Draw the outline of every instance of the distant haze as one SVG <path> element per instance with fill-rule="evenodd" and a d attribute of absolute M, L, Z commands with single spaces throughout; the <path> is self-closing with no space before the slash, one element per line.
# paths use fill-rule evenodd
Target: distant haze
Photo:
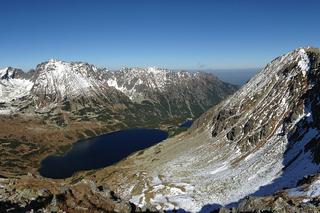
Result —
<path fill-rule="evenodd" d="M 255 74 L 261 70 L 261 68 L 251 68 L 247 69 L 236 69 L 218 70 L 204 70 L 217 76 L 220 80 L 233 84 L 242 86 L 244 84 L 252 78 Z"/>

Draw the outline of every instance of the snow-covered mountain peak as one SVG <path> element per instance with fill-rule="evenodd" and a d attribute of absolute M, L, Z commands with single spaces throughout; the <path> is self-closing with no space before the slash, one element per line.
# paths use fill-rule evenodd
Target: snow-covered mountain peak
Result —
<path fill-rule="evenodd" d="M 309 70 L 310 68 L 310 61 L 305 49 L 304 48 L 300 48 L 302 49 L 299 49 L 300 60 L 298 64 L 298 65 L 303 73 L 304 75 L 304 77 Z"/>
<path fill-rule="evenodd" d="M 62 62 L 63 61 L 56 59 L 52 58 L 47 61 L 50 63 Z"/>
<path fill-rule="evenodd" d="M 155 67 L 149 67 L 146 69 L 148 73 L 151 73 L 155 75 L 160 74 L 169 73 L 170 71 L 166 69 L 163 69 Z"/>
<path fill-rule="evenodd" d="M 70 72 L 77 72 L 88 75 L 91 73 L 89 72 L 97 72 L 98 70 L 98 68 L 93 65 L 83 62 L 68 62 L 54 59 L 50 59 L 50 60 L 39 65 L 37 66 L 43 71 L 53 71 L 57 73 Z"/>
<path fill-rule="evenodd" d="M 0 78 L 3 79 L 5 75 L 7 75 L 9 67 L 5 67 L 7 68 L 0 69 Z"/>
<path fill-rule="evenodd" d="M 1 69 L 0 72 L 0 103 L 3 104 L 0 108 L 0 114 L 8 114 L 16 110 L 16 106 L 10 106 L 10 103 L 14 102 L 25 96 L 29 95 L 33 84 L 30 80 L 25 79 L 17 77 L 17 75 L 22 73 L 22 71 L 11 67 L 6 67 L 8 68 Z M 8 105 L 8 107 L 4 107 Z"/>
<path fill-rule="evenodd" d="M 256 75 L 244 86 L 238 91 L 234 95 L 235 98 L 228 100 L 228 104 L 238 103 L 239 100 L 243 99 L 247 99 L 248 97 L 252 97 L 257 94 L 263 91 L 265 87 L 274 81 L 279 81 L 288 82 L 293 80 L 298 75 L 302 74 L 302 77 L 306 77 L 307 72 L 310 68 L 310 60 L 308 55 L 308 51 L 312 51 L 312 48 L 298 48 L 288 53 L 283 55 L 276 58 L 266 65 L 267 66 L 263 69 Z M 286 84 L 281 84 L 284 86 Z"/>
<path fill-rule="evenodd" d="M 67 96 L 75 96 L 87 94 L 96 87 L 99 83 L 95 77 L 98 70 L 95 66 L 86 63 L 80 62 L 68 62 L 56 60 L 48 60 L 50 61 L 39 64 L 36 69 L 34 77 L 34 85 L 32 91 L 36 94 L 41 94 L 45 96 L 49 95 L 53 95 L 57 98 L 62 99 Z"/>
<path fill-rule="evenodd" d="M 15 75 L 17 70 L 11 67 L 7 67 L 3 69 L 0 69 L 0 79 L 4 79 L 8 80 L 14 78 Z"/>
<path fill-rule="evenodd" d="M 66 72 L 71 69 L 71 64 L 67 62 L 60 61 L 52 59 L 48 60 L 50 61 L 43 63 L 45 64 L 43 70 L 44 71 L 48 71 L 56 73 L 60 73 L 63 74 L 63 72 Z"/>
<path fill-rule="evenodd" d="M 139 67 L 127 68 L 128 67 L 120 69 L 120 72 L 126 72 L 137 75 L 149 75 L 147 74 L 155 75 L 164 74 L 172 72 L 171 70 L 155 67 L 149 67 L 143 68 Z"/>

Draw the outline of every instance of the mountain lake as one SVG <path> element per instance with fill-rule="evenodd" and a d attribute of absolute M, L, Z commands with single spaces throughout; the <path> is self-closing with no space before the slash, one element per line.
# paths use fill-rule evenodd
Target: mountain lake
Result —
<path fill-rule="evenodd" d="M 55 155 L 49 156 L 42 160 L 39 172 L 42 176 L 57 179 L 68 178 L 78 171 L 97 169 L 109 166 L 123 159 L 129 155 L 135 152 L 146 148 L 156 144 L 164 140 L 168 137 L 168 133 L 164 131 L 156 129 L 138 128 L 133 128 L 109 133 L 85 140 L 80 140 L 74 143 L 71 149 L 62 156 L 57 156 Z"/>

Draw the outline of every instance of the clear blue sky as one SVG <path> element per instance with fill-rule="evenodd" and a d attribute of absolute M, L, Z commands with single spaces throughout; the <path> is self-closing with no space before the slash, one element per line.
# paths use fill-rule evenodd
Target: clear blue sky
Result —
<path fill-rule="evenodd" d="M 219 69 L 261 67 L 273 58 L 297 47 L 309 45 L 320 47 L 320 1 L 303 0 L 236 0 L 232 1 L 224 0 L 145 0 L 104 0 L 50 0 L 0 0 L 0 67 L 11 66 L 27 69 L 35 67 L 38 63 L 54 58 L 64 60 L 79 60 L 114 69 L 125 66 L 157 66 L 169 68 L 198 69 Z"/>

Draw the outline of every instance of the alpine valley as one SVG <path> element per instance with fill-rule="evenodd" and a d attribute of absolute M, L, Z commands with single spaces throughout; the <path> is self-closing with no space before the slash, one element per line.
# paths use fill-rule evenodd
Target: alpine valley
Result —
<path fill-rule="evenodd" d="M 1 144 L 0 212 L 12 209 L 23 212 L 32 210 L 42 212 L 159 212 L 170 211 L 195 212 L 320 212 L 320 145 L 320 49 L 308 47 L 294 50 L 273 60 L 246 84 L 239 89 L 235 86 L 222 82 L 212 75 L 204 73 L 175 72 L 156 68 L 129 68 L 111 72 L 83 62 L 66 62 L 53 60 L 38 65 L 35 70 L 25 73 L 17 69 L 7 68 L 0 71 L 1 125 L 0 132 Z M 37 172 L 41 159 L 52 153 L 64 153 L 75 140 L 131 127 L 141 127 L 160 128 L 171 132 L 171 137 L 149 148 L 136 152 L 114 165 L 99 169 L 78 172 L 68 179 L 52 179 L 41 177 Z M 189 118 L 196 119 L 189 129 L 179 133 L 178 124 Z"/>

